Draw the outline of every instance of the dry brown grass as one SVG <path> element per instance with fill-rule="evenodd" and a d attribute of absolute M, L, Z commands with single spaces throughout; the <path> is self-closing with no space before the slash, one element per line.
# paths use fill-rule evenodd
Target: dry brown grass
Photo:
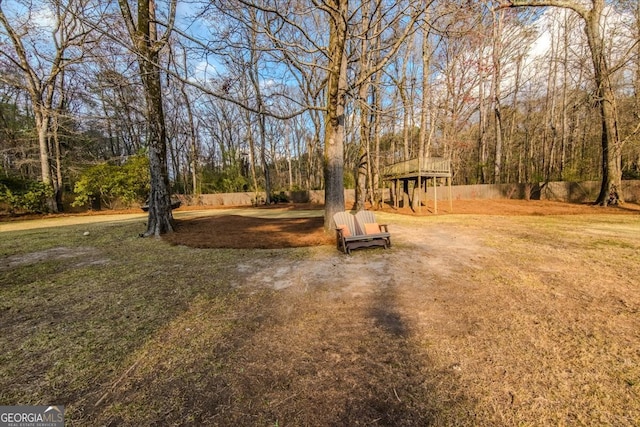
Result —
<path fill-rule="evenodd" d="M 68 406 L 68 425 L 385 425 L 402 426 L 449 425 L 639 425 L 640 414 L 640 214 L 601 210 L 560 216 L 487 214 L 419 216 L 378 213 L 379 219 L 390 224 L 394 246 L 390 249 L 359 250 L 349 257 L 337 252 L 333 244 L 288 249 L 196 249 L 133 237 L 142 224 L 95 224 L 88 239 L 82 235 L 85 226 L 2 233 L 0 276 L 0 320 L 5 327 L 0 342 L 0 404 L 61 403 Z M 211 229 L 211 239 L 219 238 L 218 230 L 246 224 L 233 217 Z M 268 229 L 252 233 L 264 243 L 272 233 Z"/>

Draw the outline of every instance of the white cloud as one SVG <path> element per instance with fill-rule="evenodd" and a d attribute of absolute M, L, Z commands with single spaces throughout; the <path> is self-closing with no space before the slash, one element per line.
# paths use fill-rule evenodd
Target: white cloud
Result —
<path fill-rule="evenodd" d="M 5 7 L 5 13 L 12 24 L 15 28 L 26 26 L 41 31 L 52 31 L 55 29 L 57 22 L 54 11 L 46 4 L 32 5 L 28 7 L 21 3 L 13 1 L 8 1 Z"/>
<path fill-rule="evenodd" d="M 57 20 L 54 12 L 46 5 L 42 5 L 39 9 L 37 9 L 31 13 L 31 22 L 39 28 L 48 31 L 52 31 L 56 28 L 57 24 Z"/>
<path fill-rule="evenodd" d="M 551 45 L 551 32 L 545 31 L 539 35 L 535 41 L 531 46 L 528 52 L 527 57 L 531 60 L 536 60 L 541 58 L 545 56 L 549 52 Z"/>
<path fill-rule="evenodd" d="M 194 66 L 192 79 L 198 82 L 203 83 L 207 82 L 210 79 L 218 76 L 218 70 L 217 66 L 205 60 L 199 62 Z"/>

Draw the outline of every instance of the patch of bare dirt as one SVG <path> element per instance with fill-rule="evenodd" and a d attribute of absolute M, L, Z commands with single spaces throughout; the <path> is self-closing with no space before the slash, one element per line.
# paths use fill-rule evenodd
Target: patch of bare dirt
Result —
<path fill-rule="evenodd" d="M 110 260 L 100 257 L 97 249 L 90 247 L 78 247 L 74 248 L 64 247 L 55 247 L 45 250 L 19 255 L 15 255 L 0 259 L 0 271 L 24 265 L 29 265 L 47 261 L 72 260 L 77 261 L 74 267 L 79 267 L 89 265 L 107 264 Z"/>

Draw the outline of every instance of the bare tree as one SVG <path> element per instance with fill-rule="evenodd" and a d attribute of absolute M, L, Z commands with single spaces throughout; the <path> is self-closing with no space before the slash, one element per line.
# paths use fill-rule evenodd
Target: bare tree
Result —
<path fill-rule="evenodd" d="M 504 14 L 504 10 L 494 12 L 493 19 L 493 45 L 492 52 L 493 74 L 493 100 L 495 128 L 495 151 L 494 172 L 493 183 L 501 183 L 503 150 L 503 122 L 501 102 L 502 64 L 501 57 L 503 50 L 503 45 L 502 40 L 503 36 Z"/>
<path fill-rule="evenodd" d="M 478 55 L 477 63 L 478 77 L 478 113 L 479 117 L 478 122 L 478 182 L 482 184 L 488 183 L 488 159 L 489 117 L 492 99 L 487 93 L 487 87 L 490 82 L 490 70 L 488 55 L 488 48 L 487 44 L 490 40 L 485 33 L 487 30 L 483 21 L 479 26 L 479 30 L 473 32 L 476 40 Z M 490 90 L 495 92 L 495 86 L 491 86 Z"/>
<path fill-rule="evenodd" d="M 450 14 L 445 7 L 437 29 L 438 33 L 437 42 L 439 46 L 435 52 L 433 64 L 440 75 L 440 84 L 432 92 L 438 111 L 438 142 L 432 146 L 432 152 L 451 158 L 454 178 L 457 178 L 459 183 L 476 183 L 478 179 L 478 170 L 479 162 L 477 120 L 472 120 L 479 110 L 478 89 L 480 81 L 478 41 L 477 32 L 472 33 L 469 28 L 474 29 L 477 22 L 469 9 L 454 9 Z"/>
<path fill-rule="evenodd" d="M 131 40 L 132 49 L 136 54 L 145 96 L 151 181 L 151 192 L 149 198 L 149 215 L 145 236 L 158 235 L 173 231 L 173 218 L 171 210 L 170 193 L 167 159 L 167 138 L 162 99 L 160 52 L 166 45 L 170 36 L 175 18 L 177 0 L 170 0 L 168 12 L 168 20 L 164 34 L 160 38 L 157 29 L 157 13 L 155 0 L 138 0 L 135 20 L 127 0 L 117 0 Z"/>
<path fill-rule="evenodd" d="M 367 179 L 370 174 L 370 158 L 369 154 L 371 135 L 371 126 L 370 119 L 372 110 L 368 100 L 371 90 L 371 76 L 364 79 L 358 90 L 357 101 L 357 106 L 359 118 L 359 141 L 355 175 L 356 173 L 356 202 L 355 209 L 358 211 L 364 209 L 366 195 Z M 371 45 L 371 33 L 378 31 L 378 28 L 372 28 L 370 24 L 372 20 L 371 15 L 372 11 L 381 11 L 381 7 L 375 7 L 374 1 L 364 1 L 361 10 L 361 29 L 359 51 L 359 73 L 362 75 L 368 73 L 373 60 L 374 52 Z"/>
<path fill-rule="evenodd" d="M 327 233 L 332 227 L 334 214 L 343 210 L 345 206 L 343 177 L 344 169 L 344 133 L 345 119 L 344 114 L 347 91 L 347 62 L 346 49 L 348 34 L 348 27 L 349 15 L 348 0 L 327 0 L 325 4 L 329 17 L 329 42 L 327 52 L 328 61 L 326 94 L 327 98 L 325 122 L 324 155 L 325 199 L 324 226 Z"/>
<path fill-rule="evenodd" d="M 349 95 L 367 81 L 370 76 L 381 70 L 396 53 L 405 39 L 414 29 L 416 20 L 420 14 L 418 10 L 406 3 L 383 5 L 388 12 L 382 14 L 388 23 L 381 32 L 372 37 L 385 37 L 385 44 L 379 48 L 386 53 L 366 72 L 350 82 L 348 76 L 348 44 L 359 31 L 353 21 L 354 11 L 350 9 L 349 0 L 327 0 L 314 2 L 313 15 L 298 4 L 289 3 L 284 5 L 266 1 L 253 2 L 238 0 L 246 7 L 258 9 L 262 17 L 262 33 L 268 36 L 276 50 L 272 55 L 279 54 L 283 62 L 289 66 L 293 75 L 317 78 L 317 73 L 314 69 L 323 69 L 325 75 L 320 77 L 326 100 L 321 108 L 325 111 L 324 124 L 324 148 L 323 159 L 325 198 L 325 230 L 332 230 L 333 213 L 344 210 L 344 186 L 345 110 Z M 311 33 L 321 28 L 329 28 L 323 33 Z M 317 99 L 316 95 L 310 93 L 309 99 Z M 317 108 L 309 105 L 304 108 Z M 275 118 L 279 115 L 271 113 Z"/>
<path fill-rule="evenodd" d="M 260 154 L 260 159 L 263 169 L 265 189 L 265 203 L 271 204 L 272 184 L 269 163 L 267 160 L 267 148 L 266 121 L 266 108 L 261 86 L 259 70 L 260 54 L 260 50 L 258 44 L 258 24 L 255 10 L 250 10 L 251 20 L 251 27 L 248 32 L 249 45 L 249 59 L 245 69 L 251 83 L 255 100 L 255 106 L 258 111 L 257 118 Z"/>
<path fill-rule="evenodd" d="M 602 26 L 603 14 L 605 7 L 605 0 L 590 0 L 590 8 L 583 2 L 571 0 L 515 0 L 501 3 L 499 8 L 528 7 L 557 7 L 569 9 L 579 15 L 584 22 L 584 28 L 590 50 L 593 65 L 595 89 L 594 100 L 600 112 L 602 129 L 601 136 L 601 153 L 602 157 L 601 186 L 600 191 L 595 203 L 606 205 L 611 192 L 621 189 L 622 172 L 621 167 L 621 152 L 622 146 L 618 126 L 618 115 L 616 98 L 612 82 L 612 75 L 615 69 L 610 67 L 606 52 L 606 41 Z M 619 197 L 623 197 L 620 191 Z"/>
<path fill-rule="evenodd" d="M 85 73 L 84 83 L 93 102 L 89 102 L 87 106 L 96 130 L 100 129 L 105 139 L 105 143 L 96 154 L 95 159 L 107 160 L 121 158 L 141 151 L 144 147 L 144 137 L 146 133 L 145 102 L 139 95 L 142 90 L 141 84 L 138 78 L 138 71 L 135 65 L 135 57 L 121 44 L 105 38 L 101 44 L 95 48 L 96 54 L 92 59 L 92 70 Z M 121 35 L 120 40 L 127 40 L 126 30 L 113 25 L 110 32 L 115 36 Z"/>
<path fill-rule="evenodd" d="M 70 2 L 66 4 L 55 2 L 43 5 L 46 13 L 53 17 L 53 23 L 49 29 L 50 35 L 45 46 L 39 45 L 35 40 L 39 35 L 30 33 L 29 20 L 21 21 L 17 19 L 12 23 L 2 8 L 2 1 L 0 0 L 0 22 L 10 41 L 13 52 L 0 50 L 0 54 L 12 63 L 20 72 L 23 81 L 10 83 L 25 86 L 29 94 L 35 121 L 35 126 L 38 137 L 40 165 L 42 182 L 52 187 L 55 195 L 48 202 L 50 210 L 58 212 L 62 188 L 62 178 L 58 162 L 58 170 L 54 175 L 55 165 L 51 160 L 56 157 L 56 148 L 51 149 L 50 141 L 57 142 L 52 137 L 51 131 L 56 113 L 56 95 L 62 96 L 59 92 L 64 69 L 82 60 L 84 47 L 89 31 L 80 22 L 78 18 L 86 4 L 84 1 Z M 30 9 L 26 11 L 29 17 L 36 13 L 36 10 Z M 6 75 L 1 78 L 6 81 Z M 43 28 L 43 32 L 48 30 Z"/>

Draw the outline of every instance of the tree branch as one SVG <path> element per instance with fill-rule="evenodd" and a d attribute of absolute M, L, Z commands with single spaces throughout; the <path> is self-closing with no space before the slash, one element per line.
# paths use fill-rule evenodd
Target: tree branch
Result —
<path fill-rule="evenodd" d="M 497 10 L 507 8 L 530 7 L 558 7 L 572 10 L 579 14 L 581 17 L 586 18 L 590 10 L 575 1 L 567 0 L 502 0 L 494 10 Z"/>

